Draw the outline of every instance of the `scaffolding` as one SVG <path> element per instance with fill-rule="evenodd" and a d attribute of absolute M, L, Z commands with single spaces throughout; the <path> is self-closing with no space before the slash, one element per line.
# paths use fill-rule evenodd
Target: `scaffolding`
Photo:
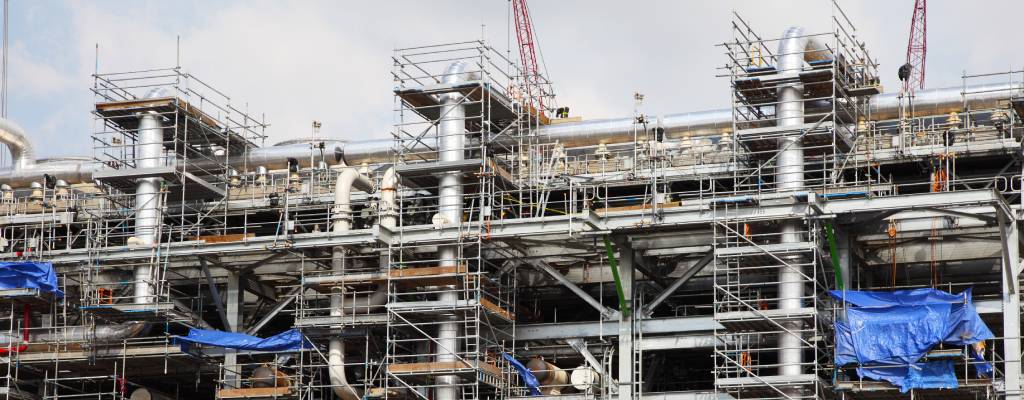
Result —
<path fill-rule="evenodd" d="M 452 391 L 461 399 L 497 398 L 506 386 L 507 367 L 502 355 L 512 350 L 508 342 L 515 319 L 515 277 L 504 267 L 486 259 L 490 223 L 497 214 L 494 202 L 496 187 L 512 187 L 509 159 L 493 157 L 497 153 L 509 153 L 522 145 L 528 125 L 540 123 L 537 110 L 521 105 L 509 91 L 522 85 L 511 63 L 482 40 L 397 50 L 393 57 L 397 113 L 394 131 L 397 162 L 395 169 L 407 191 L 399 192 L 399 224 L 388 252 L 387 275 L 387 389 L 406 391 L 424 398 L 431 392 Z M 403 239 L 405 226 L 432 223 L 438 229 L 457 233 L 455 240 L 448 239 L 414 242 Z M 457 136 L 455 147 L 445 143 Z M 458 155 L 445 160 L 445 152 Z M 442 159 L 433 158 L 442 152 Z"/>
<path fill-rule="evenodd" d="M 195 307 L 193 296 L 175 290 L 167 281 L 186 278 L 169 269 L 168 246 L 172 243 L 225 235 L 229 222 L 225 203 L 228 198 L 229 177 L 237 174 L 238 159 L 264 142 L 266 123 L 233 106 L 228 96 L 176 66 L 171 68 L 94 75 L 93 93 L 95 97 L 93 142 L 94 160 L 98 168 L 93 176 L 103 191 L 95 222 L 87 231 L 90 248 L 102 248 L 111 246 L 146 247 L 150 249 L 148 256 L 103 262 L 90 259 L 86 286 L 80 295 L 83 310 L 101 314 L 105 319 L 120 320 L 148 315 L 157 319 L 168 318 L 180 322 L 194 322 L 191 312 Z M 138 238 L 129 221 L 139 218 L 140 207 L 151 207 L 157 215 L 153 244 Z M 150 204 L 135 204 L 141 198 L 134 194 L 138 182 L 156 178 L 160 189 Z M 112 270 L 133 270 L 146 269 L 146 274 L 111 280 L 103 274 Z M 152 295 L 140 300 L 130 298 L 131 287 L 147 285 Z M 143 143 L 146 129 L 159 129 L 159 143 Z M 155 145 L 160 149 L 151 155 L 138 150 L 145 145 Z M 155 119 L 156 128 L 143 124 L 145 118 Z"/>
<path fill-rule="evenodd" d="M 820 399 L 829 381 L 831 322 L 820 314 L 827 291 L 836 281 L 831 257 L 822 257 L 823 216 L 810 212 L 767 220 L 750 211 L 761 203 L 784 204 L 815 201 L 815 196 L 869 197 L 893 193 L 879 176 L 860 173 L 866 166 L 848 162 L 862 137 L 857 126 L 868 113 L 868 98 L 881 92 L 874 64 L 843 11 L 833 2 L 832 31 L 815 34 L 792 28 L 783 39 L 763 39 L 736 13 L 732 26 L 735 38 L 724 46 L 730 59 L 727 68 L 732 90 L 734 176 L 731 189 L 712 200 L 714 243 L 714 318 L 722 326 L 715 329 L 715 388 L 736 398 L 789 399 Z M 783 59 L 798 60 L 799 66 L 785 65 Z M 799 121 L 793 121 L 793 109 L 799 110 Z"/>
<path fill-rule="evenodd" d="M 535 396 L 506 358 L 544 357 L 537 374 L 581 373 L 582 382 L 540 384 L 542 397 L 570 399 L 723 397 L 751 399 L 903 398 L 887 383 L 854 378 L 854 366 L 834 366 L 832 323 L 843 310 L 825 295 L 838 284 L 844 259 L 851 289 L 983 286 L 975 294 L 990 321 L 1020 296 L 998 297 L 1001 272 L 990 260 L 1015 258 L 999 240 L 1018 223 L 1003 224 L 991 211 L 1019 213 L 1023 71 L 962 75 L 961 105 L 935 109 L 931 92 L 881 95 L 877 68 L 847 17 L 834 4 L 828 31 L 765 39 L 737 14 L 726 50 L 731 102 L 728 109 L 657 116 L 645 113 L 643 95 L 636 92 L 631 116 L 597 122 L 564 117 L 544 77 L 524 77 L 514 62 L 482 40 L 398 49 L 392 54 L 394 90 L 393 148 L 371 141 L 374 154 L 347 165 L 365 146 L 314 139 L 287 141 L 288 163 L 250 157 L 265 144 L 266 121 L 237 108 L 238 103 L 180 68 L 94 75 L 93 148 L 94 182 L 70 185 L 50 177 L 14 188 L 0 186 L 0 252 L 5 260 L 53 260 L 65 299 L 29 291 L 0 292 L 0 330 L 9 340 L 0 390 L 6 399 L 126 398 L 133 388 L 180 389 L 176 397 L 327 399 L 350 389 L 362 398 L 527 399 Z M 1020 357 L 1004 344 L 1016 337 L 1009 333 L 985 343 L 993 377 L 971 376 L 979 362 L 967 348 L 938 348 L 928 358 L 954 359 L 960 388 L 945 395 L 996 398 Z M 181 350 L 173 340 L 191 327 L 256 334 L 298 328 L 313 346 L 279 354 L 193 347 Z M 137 184 L 158 178 L 159 221 L 153 246 L 139 245 Z M 354 189 L 344 211 L 335 198 L 342 172 L 366 178 L 368 188 Z M 776 49 L 787 38 L 813 43 L 799 50 L 800 67 L 786 70 Z M 159 156 L 142 156 L 143 117 L 159 121 Z M 95 333 L 123 327 L 122 322 L 149 324 L 136 339 Z M 785 170 L 779 159 L 799 147 L 800 174 Z M 41 321 L 29 329 L 39 340 L 21 340 L 27 320 Z M 150 301 L 138 302 L 137 284 L 151 289 Z M 844 255 L 832 246 L 837 231 L 846 239 Z M 961 271 L 947 281 L 936 278 L 947 267 Z M 782 175 L 800 175 L 799 185 L 787 185 Z M 798 119 L 782 110 L 803 109 Z M 801 96 L 780 99 L 795 88 Z"/>

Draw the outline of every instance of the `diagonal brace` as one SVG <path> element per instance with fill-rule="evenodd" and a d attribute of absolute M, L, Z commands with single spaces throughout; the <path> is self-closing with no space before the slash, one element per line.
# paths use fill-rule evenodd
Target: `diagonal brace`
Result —
<path fill-rule="evenodd" d="M 545 262 L 534 260 L 528 260 L 528 264 L 546 273 L 555 279 L 560 283 L 578 296 L 601 313 L 602 317 L 609 319 L 617 318 L 617 312 L 601 304 L 601 302 L 594 298 L 584 290 L 572 282 L 567 278 Z"/>

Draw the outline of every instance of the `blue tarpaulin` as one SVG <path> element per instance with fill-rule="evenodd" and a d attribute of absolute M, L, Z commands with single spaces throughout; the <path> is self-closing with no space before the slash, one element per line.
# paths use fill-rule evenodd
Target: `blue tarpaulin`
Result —
<path fill-rule="evenodd" d="M 857 368 L 858 374 L 862 377 L 871 379 L 887 381 L 900 388 L 901 392 L 905 393 L 912 389 L 954 389 L 958 386 L 952 359 L 918 363 L 914 363 L 907 366 L 887 366 L 863 367 Z"/>
<path fill-rule="evenodd" d="M 956 295 L 933 289 L 913 289 L 888 292 L 830 291 L 831 296 L 853 305 L 845 310 L 846 319 L 835 322 L 836 339 L 835 360 L 837 365 L 858 365 L 857 372 L 862 377 L 887 381 L 900 387 L 903 392 L 916 388 L 956 388 L 957 382 L 951 360 L 921 361 L 928 352 L 940 344 L 959 346 L 970 345 L 995 337 L 981 319 L 971 301 L 970 289 Z M 980 375 L 986 366 L 975 367 Z"/>
<path fill-rule="evenodd" d="M 296 351 L 302 348 L 304 337 L 298 330 L 292 329 L 267 338 L 262 338 L 240 333 L 233 333 L 214 330 L 190 329 L 188 335 L 177 339 L 182 342 L 183 347 L 187 347 L 189 343 L 194 343 L 212 346 L 243 350 L 262 351 Z"/>
<path fill-rule="evenodd" d="M 29 262 L 0 262 L 0 289 L 37 289 L 41 291 L 51 293 L 59 297 L 63 297 L 63 292 L 59 289 L 55 272 L 51 263 L 45 262 Z"/>
<path fill-rule="evenodd" d="M 539 389 L 539 382 L 532 372 L 512 356 L 506 353 L 502 353 L 504 359 L 508 361 L 517 371 L 520 376 L 523 380 L 525 385 L 529 388 L 532 396 L 539 396 L 542 394 Z"/>

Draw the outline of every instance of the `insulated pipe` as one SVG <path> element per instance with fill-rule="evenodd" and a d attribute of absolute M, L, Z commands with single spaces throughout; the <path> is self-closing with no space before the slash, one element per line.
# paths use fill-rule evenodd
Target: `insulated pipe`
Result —
<path fill-rule="evenodd" d="M 804 188 L 804 149 L 800 138 L 796 132 L 790 132 L 778 141 L 779 153 L 776 159 L 776 184 L 779 191 L 796 191 Z M 806 57 L 820 54 L 821 49 L 804 35 L 803 27 L 791 27 L 785 31 L 777 52 L 779 59 L 778 69 L 780 73 L 797 72 L 803 69 Z M 782 86 L 778 90 L 778 103 L 776 111 L 779 128 L 797 129 L 804 123 L 803 85 L 797 83 Z M 794 266 L 783 266 L 779 271 L 778 296 L 778 308 L 784 310 L 800 308 L 804 290 L 802 271 Z M 779 365 L 778 374 L 783 376 L 800 375 L 802 371 L 803 352 L 801 338 L 796 334 L 781 333 L 779 339 L 778 361 Z M 801 221 L 785 221 L 782 225 L 781 243 L 801 242 Z M 788 330 L 799 330 L 800 322 L 786 322 L 783 326 Z"/>
<path fill-rule="evenodd" d="M 913 112 L 915 116 L 922 116 L 941 115 L 963 111 L 966 103 L 967 108 L 976 110 L 1007 107 L 1010 99 L 1024 97 L 1024 86 L 1019 83 L 995 83 L 993 84 L 981 84 L 963 87 L 953 87 L 915 91 L 913 95 Z M 884 94 L 871 97 L 868 105 L 869 113 L 869 120 L 875 121 L 899 118 L 900 107 L 898 94 Z"/>
<path fill-rule="evenodd" d="M 441 96 L 440 120 L 438 121 L 439 161 L 444 162 L 456 162 L 464 159 L 465 151 L 465 124 L 466 112 L 461 93 L 450 92 Z M 445 225 L 456 225 L 461 222 L 463 210 L 463 193 L 461 172 L 448 172 L 441 176 L 439 184 L 439 215 Z M 458 323 L 454 317 L 448 317 L 438 324 L 437 349 L 436 362 L 452 362 L 458 359 Z M 458 396 L 456 384 L 458 378 L 453 375 L 437 376 L 437 386 L 434 400 L 456 400 Z M 458 60 L 447 67 L 442 81 L 446 84 L 456 84 L 470 80 L 469 64 Z M 459 247 L 449 245 L 438 247 L 439 266 L 444 267 L 458 267 Z M 459 294 L 451 286 L 438 295 L 438 300 L 443 303 L 459 301 Z"/>
<path fill-rule="evenodd" d="M 378 212 L 380 216 L 380 225 L 392 230 L 397 226 L 398 209 L 397 208 L 397 189 L 398 181 L 396 171 L 394 167 L 390 167 L 385 172 L 382 178 L 379 190 L 380 194 L 380 203 Z"/>
<path fill-rule="evenodd" d="M 4 118 L 0 118 L 0 142 L 7 146 L 12 158 L 12 169 L 17 170 L 31 167 L 35 162 L 35 155 L 33 147 L 24 130 L 14 122 Z"/>
<path fill-rule="evenodd" d="M 332 216 L 332 233 L 344 233 L 351 229 L 352 219 L 351 196 L 353 188 L 367 192 L 372 191 L 372 184 L 367 177 L 361 174 L 354 168 L 346 168 L 339 173 L 336 182 L 334 204 Z M 329 339 L 328 366 L 329 378 L 335 395 L 343 400 L 361 400 L 361 394 L 346 380 L 344 360 L 345 347 L 344 340 L 339 337 Z M 355 299 L 346 304 L 345 300 L 340 292 L 332 293 L 330 298 L 331 306 L 330 312 L 332 317 L 343 317 L 345 307 L 354 306 L 364 306 L 369 307 L 385 304 L 387 293 L 384 286 L 380 286 L 372 295 Z M 343 272 L 345 267 L 345 249 L 342 245 L 333 248 L 332 270 L 337 273 Z"/>
<path fill-rule="evenodd" d="M 986 109 L 1004 107 L 1011 97 L 1024 97 L 1024 87 L 1020 84 L 1001 83 L 923 90 L 914 93 L 914 109 L 917 116 L 940 115 L 962 111 L 965 104 L 971 109 Z M 570 148 L 632 142 L 634 121 L 632 117 L 556 124 L 542 127 L 537 131 L 539 143 L 561 143 Z M 33 182 L 42 182 L 44 174 L 57 177 L 71 184 L 90 182 L 95 168 L 93 160 L 82 160 L 39 163 L 17 163 L 29 168 L 13 167 L 0 169 L 0 184 L 7 184 L 16 188 L 26 187 Z M 732 115 L 729 109 L 714 110 L 669 114 L 661 116 L 666 138 L 674 140 L 692 136 L 715 137 L 732 132 Z M 324 160 L 330 165 L 342 164 L 353 165 L 393 162 L 394 158 L 394 139 L 374 140 L 343 143 L 325 141 Z M 307 143 L 301 143 L 252 149 L 245 157 L 232 158 L 229 163 L 233 168 L 264 166 L 270 169 L 285 169 L 290 158 L 298 161 L 302 167 L 308 167 L 312 149 Z M 870 97 L 868 121 L 878 121 L 899 118 L 899 94 L 881 94 Z M 427 147 L 417 146 L 412 151 L 423 152 Z M 12 129 L 7 132 L 20 132 L 20 129 Z M 32 156 L 23 155 L 26 160 Z"/>
<path fill-rule="evenodd" d="M 62 180 L 71 184 L 76 184 L 91 181 L 94 170 L 94 164 L 91 158 L 77 157 L 65 157 L 67 158 L 45 159 L 39 160 L 25 168 L 6 168 L 0 169 L 0 183 L 6 184 L 14 188 L 21 188 L 28 187 L 34 182 L 42 183 L 47 175 L 54 180 Z"/>
<path fill-rule="evenodd" d="M 316 166 L 316 163 L 322 160 L 328 165 L 337 165 L 343 163 L 338 150 L 343 143 L 336 140 L 303 140 L 296 142 L 288 142 L 272 146 L 250 149 L 244 156 L 229 160 L 229 165 L 237 169 L 247 168 L 251 170 L 261 166 L 269 170 L 284 169 L 289 168 L 289 163 L 295 161 L 300 168 L 308 168 Z"/>
<path fill-rule="evenodd" d="M 148 325 L 145 321 L 130 321 L 118 324 L 90 326 L 76 326 L 44 332 L 38 332 L 30 333 L 27 340 L 32 343 L 81 342 L 92 341 L 106 343 L 117 341 L 138 336 L 144 332 Z M 3 335 L 0 339 L 0 346 L 9 346 L 13 343 L 21 341 L 21 339 Z"/>
<path fill-rule="evenodd" d="M 567 371 L 552 364 L 539 357 L 536 357 L 529 360 L 526 366 L 533 374 L 538 381 L 542 393 L 546 395 L 560 395 L 562 390 L 568 386 L 569 379 Z"/>
<path fill-rule="evenodd" d="M 152 247 L 157 243 L 159 227 L 161 222 L 161 203 L 160 194 L 161 178 L 157 177 L 136 179 L 135 208 L 135 237 L 141 247 Z M 139 119 L 138 134 L 139 139 L 136 145 L 136 169 L 142 169 L 160 167 L 163 163 L 163 133 L 162 117 L 154 112 L 142 113 Z M 137 304 L 145 304 L 154 302 L 151 282 L 153 269 L 151 264 L 143 264 L 136 267 L 134 271 L 134 285 L 133 302 Z M 164 91 L 161 87 L 149 92 L 145 98 L 155 98 L 164 97 Z"/>

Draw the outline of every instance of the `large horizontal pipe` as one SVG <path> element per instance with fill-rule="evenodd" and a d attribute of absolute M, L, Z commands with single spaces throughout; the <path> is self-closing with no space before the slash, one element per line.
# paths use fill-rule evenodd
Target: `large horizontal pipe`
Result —
<path fill-rule="evenodd" d="M 394 162 L 396 144 L 393 139 L 346 142 L 331 140 L 307 141 L 253 149 L 246 156 L 233 159 L 229 164 L 236 169 L 252 169 L 261 166 L 271 169 L 285 169 L 290 159 L 298 162 L 300 167 L 308 167 L 322 159 L 329 165 L 343 164 L 352 165 Z M 1004 107 L 1011 97 L 1024 97 L 1024 88 L 1019 84 L 1002 83 L 923 90 L 915 93 L 913 111 L 915 116 L 940 115 L 962 111 L 965 107 L 976 110 Z M 537 138 L 540 143 L 560 143 L 570 148 L 632 142 L 634 138 L 634 119 L 630 117 L 566 123 L 546 126 L 538 129 Z M 732 112 L 729 108 L 648 117 L 649 127 L 660 125 L 669 140 L 692 136 L 717 136 L 730 133 L 732 129 Z M 13 187 L 25 187 L 32 182 L 42 182 L 44 173 L 72 184 L 89 182 L 95 168 L 94 161 L 78 159 L 31 163 L 25 168 L 0 168 L 0 184 L 7 184 Z M 878 121 L 899 118 L 899 94 L 882 94 L 871 97 L 869 104 L 869 120 Z M 31 153 L 30 146 L 20 146 L 17 155 L 12 151 L 12 159 L 23 159 Z M 416 144 L 411 151 L 427 156 L 434 154 L 422 144 Z M 22 132 L 11 128 L 9 132 Z"/>
<path fill-rule="evenodd" d="M 92 175 L 95 170 L 95 165 L 91 159 L 83 158 L 62 158 L 60 159 L 40 160 L 27 167 L 21 168 L 11 167 L 0 169 L 0 184 L 6 184 L 15 188 L 27 187 L 33 182 L 43 183 L 45 175 L 55 180 L 63 180 L 71 184 L 87 182 L 92 180 Z"/>
<path fill-rule="evenodd" d="M 76 326 L 53 330 L 46 330 L 39 332 L 30 332 L 28 343 L 83 342 L 89 341 L 107 343 L 135 337 L 143 333 L 148 326 L 147 322 L 135 321 L 131 321 L 118 324 L 98 325 L 94 327 Z M 20 337 L 14 337 L 4 334 L 0 334 L 0 346 L 8 346 L 23 342 Z"/>
<path fill-rule="evenodd" d="M 940 115 L 963 111 L 965 107 L 972 110 L 980 110 L 1006 107 L 1011 98 L 1020 98 L 1024 93 L 1024 88 L 1021 84 L 1001 83 L 994 84 L 982 84 L 963 87 L 953 87 L 915 91 L 912 110 L 914 116 L 929 116 Z M 898 94 L 883 94 L 871 97 L 869 104 L 870 120 L 879 121 L 899 118 L 900 103 Z"/>
<path fill-rule="evenodd" d="M 1002 83 L 926 90 L 916 92 L 913 101 L 914 116 L 942 115 L 962 111 L 965 107 L 976 110 L 1005 107 L 1011 98 L 1024 96 L 1024 88 L 1019 84 Z M 634 118 L 619 118 L 550 125 L 537 130 L 540 143 L 560 143 L 570 148 L 629 142 L 634 140 Z M 694 136 L 712 136 L 730 133 L 732 129 L 732 109 L 706 111 L 666 115 L 659 117 L 647 117 L 648 121 L 659 120 L 667 138 L 672 139 Z M 875 121 L 899 118 L 900 103 L 898 94 L 882 94 L 871 97 L 867 119 Z"/>

